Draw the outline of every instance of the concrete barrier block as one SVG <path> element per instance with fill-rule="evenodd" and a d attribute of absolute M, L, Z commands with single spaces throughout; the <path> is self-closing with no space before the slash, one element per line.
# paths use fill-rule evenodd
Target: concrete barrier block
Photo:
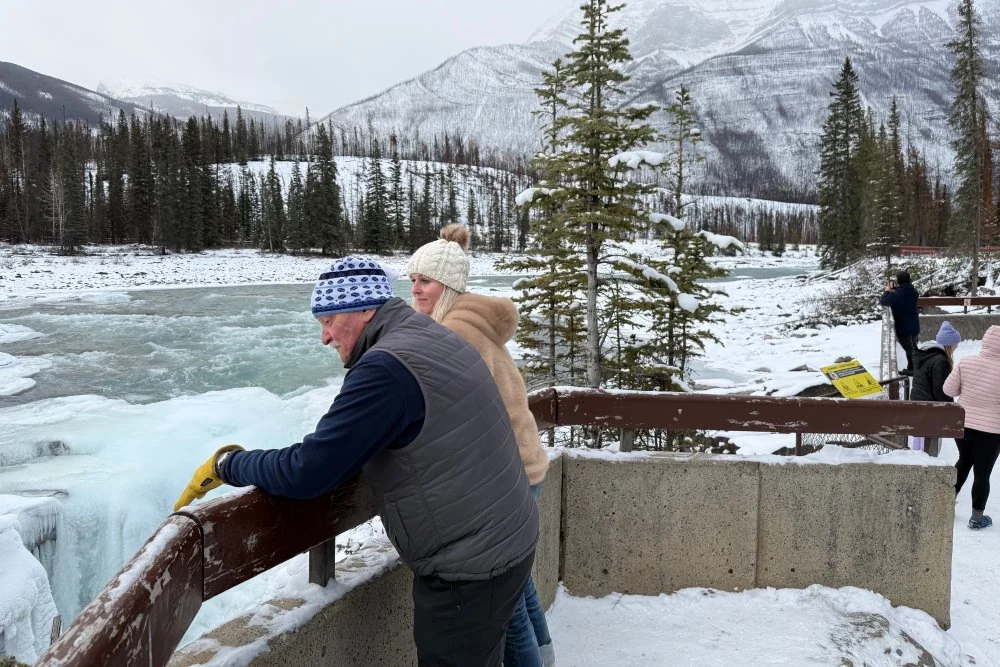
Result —
<path fill-rule="evenodd" d="M 919 315 L 921 331 L 918 338 L 920 342 L 930 341 L 934 340 L 942 322 L 948 320 L 964 339 L 971 340 L 981 340 L 990 326 L 1000 325 L 1000 312 L 992 313 L 972 313 L 968 314 L 960 313 Z"/>
<path fill-rule="evenodd" d="M 542 483 L 542 495 L 539 503 L 540 525 L 540 534 L 533 567 L 533 576 L 539 597 L 544 608 L 548 609 L 554 600 L 558 586 L 560 574 L 560 537 L 562 506 L 562 494 L 563 460 L 561 456 L 551 460 L 549 469 Z"/>
<path fill-rule="evenodd" d="M 759 547 L 757 562 L 757 587 L 803 588 L 816 583 L 833 587 L 854 586 L 878 592 L 894 603 L 928 611 L 944 628 L 949 626 L 949 616 L 954 506 L 954 471 L 952 467 L 858 463 L 839 465 L 807 464 L 761 464 Z"/>
<path fill-rule="evenodd" d="M 202 664 L 221 651 L 233 656 L 232 648 L 243 649 L 238 662 L 255 667 L 283 667 L 289 665 L 342 665 L 346 667 L 376 667 L 417 665 L 416 651 L 413 641 L 413 613 L 411 597 L 412 574 L 405 566 L 397 565 L 389 571 L 348 592 L 338 600 L 326 605 L 298 630 L 269 639 L 265 638 L 263 628 L 252 622 L 253 616 L 245 615 L 221 626 L 202 637 L 211 641 L 198 641 L 175 652 L 168 667 L 186 667 Z M 301 599 L 273 600 L 269 603 L 293 615 L 303 603 Z M 266 646 L 260 646 L 259 641 L 266 641 Z"/>
<path fill-rule="evenodd" d="M 685 587 L 702 586 L 726 590 L 745 589 L 754 585 L 758 486 L 758 463 L 733 458 L 686 454 L 638 456 L 613 460 L 573 455 L 564 458 L 563 539 L 563 582 L 572 594 L 602 596 L 614 592 L 647 595 L 669 593 Z"/>

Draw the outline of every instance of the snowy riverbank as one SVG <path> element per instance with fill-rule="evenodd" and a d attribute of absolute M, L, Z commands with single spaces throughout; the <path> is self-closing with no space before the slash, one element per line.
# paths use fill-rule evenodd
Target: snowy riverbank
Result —
<path fill-rule="evenodd" d="M 262 284 L 311 283 L 332 261 L 327 257 L 264 253 L 254 249 L 224 249 L 190 253 L 159 255 L 149 246 L 85 246 L 83 254 L 68 257 L 55 254 L 52 248 L 42 246 L 0 244 L 0 305 L 5 298 L 38 292 Z M 752 251 L 746 255 L 712 258 L 713 263 L 725 268 L 749 267 L 816 266 L 815 248 L 805 247 L 777 257 Z M 505 253 L 472 252 L 470 256 L 470 276 L 509 275 L 495 266 L 497 262 L 511 255 Z M 378 259 L 387 267 L 404 276 L 409 254 L 400 253 Z M 655 256 L 660 254 L 655 244 L 639 242 L 632 247 Z"/>

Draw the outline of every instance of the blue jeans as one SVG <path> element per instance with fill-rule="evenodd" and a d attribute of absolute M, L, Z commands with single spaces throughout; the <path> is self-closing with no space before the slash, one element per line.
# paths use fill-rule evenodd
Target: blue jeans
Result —
<path fill-rule="evenodd" d="M 508 627 L 506 635 L 504 654 L 504 667 L 543 667 L 539 647 L 552 643 L 545 616 L 532 578 L 529 577 L 520 600 Z M 536 500 L 541 496 L 541 485 L 533 485 L 531 488 Z"/>

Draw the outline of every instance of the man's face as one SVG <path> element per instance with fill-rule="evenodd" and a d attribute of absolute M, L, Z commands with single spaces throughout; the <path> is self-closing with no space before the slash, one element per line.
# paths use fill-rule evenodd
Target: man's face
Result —
<path fill-rule="evenodd" d="M 320 317 L 322 343 L 326 346 L 332 346 L 338 353 L 342 362 L 346 364 L 350 357 L 359 337 L 367 324 L 375 314 L 375 310 L 367 310 L 365 311 L 333 314 Z"/>

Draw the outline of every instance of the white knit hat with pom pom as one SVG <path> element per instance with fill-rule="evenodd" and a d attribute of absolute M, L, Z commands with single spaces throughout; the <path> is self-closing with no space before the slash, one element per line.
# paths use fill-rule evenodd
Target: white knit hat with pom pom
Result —
<path fill-rule="evenodd" d="M 468 228 L 461 224 L 449 224 L 440 231 L 441 238 L 420 247 L 413 255 L 408 264 L 407 275 L 419 274 L 431 278 L 460 293 L 465 293 L 469 271 L 469 261 L 465 251 L 469 247 L 470 235 Z"/>

